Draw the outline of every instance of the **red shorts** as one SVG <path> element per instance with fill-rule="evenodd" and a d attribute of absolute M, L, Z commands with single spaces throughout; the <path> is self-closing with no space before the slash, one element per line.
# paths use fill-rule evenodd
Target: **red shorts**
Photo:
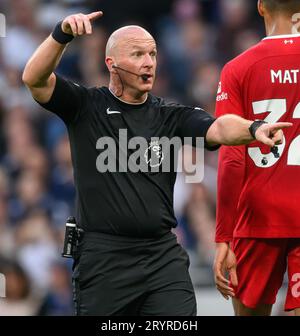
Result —
<path fill-rule="evenodd" d="M 238 285 L 235 290 L 236 296 L 244 305 L 250 308 L 254 308 L 261 304 L 274 304 L 276 300 L 276 296 L 280 287 L 281 287 L 286 269 L 288 269 L 288 291 L 286 297 L 285 310 L 292 310 L 296 308 L 300 308 L 300 238 L 257 239 L 249 238 L 237 238 L 233 240 L 232 247 L 237 259 L 237 269 Z"/>

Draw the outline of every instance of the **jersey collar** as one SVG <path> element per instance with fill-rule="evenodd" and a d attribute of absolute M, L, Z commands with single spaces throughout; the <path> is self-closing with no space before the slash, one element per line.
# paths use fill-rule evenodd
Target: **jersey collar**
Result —
<path fill-rule="evenodd" d="M 109 88 L 110 93 L 117 99 L 123 103 L 129 105 L 142 105 L 146 102 L 148 98 L 148 93 L 144 101 L 140 103 L 132 103 L 126 102 L 126 101 L 121 99 L 115 95 L 111 89 Z"/>
<path fill-rule="evenodd" d="M 300 33 L 298 34 L 292 34 L 280 35 L 268 36 L 262 39 L 265 40 L 274 39 L 287 38 L 291 38 L 300 37 Z"/>

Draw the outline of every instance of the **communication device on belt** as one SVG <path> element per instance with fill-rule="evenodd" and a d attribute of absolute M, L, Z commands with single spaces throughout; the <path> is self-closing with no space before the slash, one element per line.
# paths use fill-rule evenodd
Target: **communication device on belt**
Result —
<path fill-rule="evenodd" d="M 68 258 L 72 258 L 73 257 L 74 249 L 76 245 L 77 241 L 77 234 L 76 221 L 74 217 L 70 216 L 67 220 L 65 226 L 65 234 L 63 250 L 62 257 Z"/>

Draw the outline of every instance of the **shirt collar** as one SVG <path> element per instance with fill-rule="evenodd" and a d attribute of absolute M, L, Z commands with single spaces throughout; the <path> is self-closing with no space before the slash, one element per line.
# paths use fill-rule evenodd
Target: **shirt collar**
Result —
<path fill-rule="evenodd" d="M 280 35 L 268 36 L 262 39 L 265 40 L 274 39 L 287 38 L 291 38 L 300 37 L 300 33 L 298 34 L 292 34 Z"/>

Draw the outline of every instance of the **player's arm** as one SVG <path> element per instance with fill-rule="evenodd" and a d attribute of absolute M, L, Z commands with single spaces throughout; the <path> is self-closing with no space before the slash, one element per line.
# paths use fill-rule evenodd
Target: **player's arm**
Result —
<path fill-rule="evenodd" d="M 233 286 L 237 286 L 238 281 L 236 271 L 236 260 L 234 252 L 230 249 L 230 243 L 233 238 L 233 234 L 237 220 L 237 210 L 239 199 L 244 182 L 245 166 L 245 146 L 222 146 L 219 153 L 218 172 L 217 209 L 216 224 L 216 233 L 215 237 L 216 245 L 214 268 L 215 283 L 217 288 L 226 299 L 235 295 Z M 222 97 L 226 97 L 226 99 L 217 99 L 216 106 L 216 116 L 221 117 L 230 111 L 236 115 L 240 115 L 242 118 L 244 109 L 239 81 L 234 75 L 231 67 L 227 65 L 222 71 L 218 94 Z M 231 288 L 225 273 L 229 273 L 232 285 Z"/>
<path fill-rule="evenodd" d="M 68 42 L 74 37 L 79 35 L 90 34 L 92 33 L 92 28 L 91 21 L 103 15 L 102 12 L 95 12 L 87 15 L 79 14 L 71 15 L 64 19 L 60 26 L 61 30 L 56 29 L 56 36 L 59 38 L 55 40 L 52 33 L 38 48 L 27 63 L 23 72 L 22 80 L 29 89 L 34 99 L 41 103 L 45 103 L 50 100 L 56 84 L 56 76 L 54 72 L 64 52 Z"/>
<path fill-rule="evenodd" d="M 217 198 L 216 228 L 215 243 L 227 242 L 231 242 L 233 238 L 233 234 L 237 219 L 237 209 L 240 195 L 243 187 L 245 172 L 245 160 L 246 150 L 245 146 L 237 146 L 233 147 L 229 146 L 224 146 L 219 150 L 218 167 Z"/>
<path fill-rule="evenodd" d="M 243 186 L 245 170 L 245 146 L 237 146 L 233 147 L 227 146 L 223 146 L 220 150 L 219 154 L 218 175 L 217 209 L 216 226 L 216 234 L 215 236 L 216 246 L 214 266 L 215 282 L 217 288 L 226 299 L 230 296 L 234 296 L 234 287 L 229 287 L 229 283 L 225 273 L 229 273 L 232 285 L 237 286 L 238 281 L 236 271 L 236 261 L 235 256 L 229 245 L 233 238 L 233 234 L 237 220 L 237 210 L 239 199 Z"/>

